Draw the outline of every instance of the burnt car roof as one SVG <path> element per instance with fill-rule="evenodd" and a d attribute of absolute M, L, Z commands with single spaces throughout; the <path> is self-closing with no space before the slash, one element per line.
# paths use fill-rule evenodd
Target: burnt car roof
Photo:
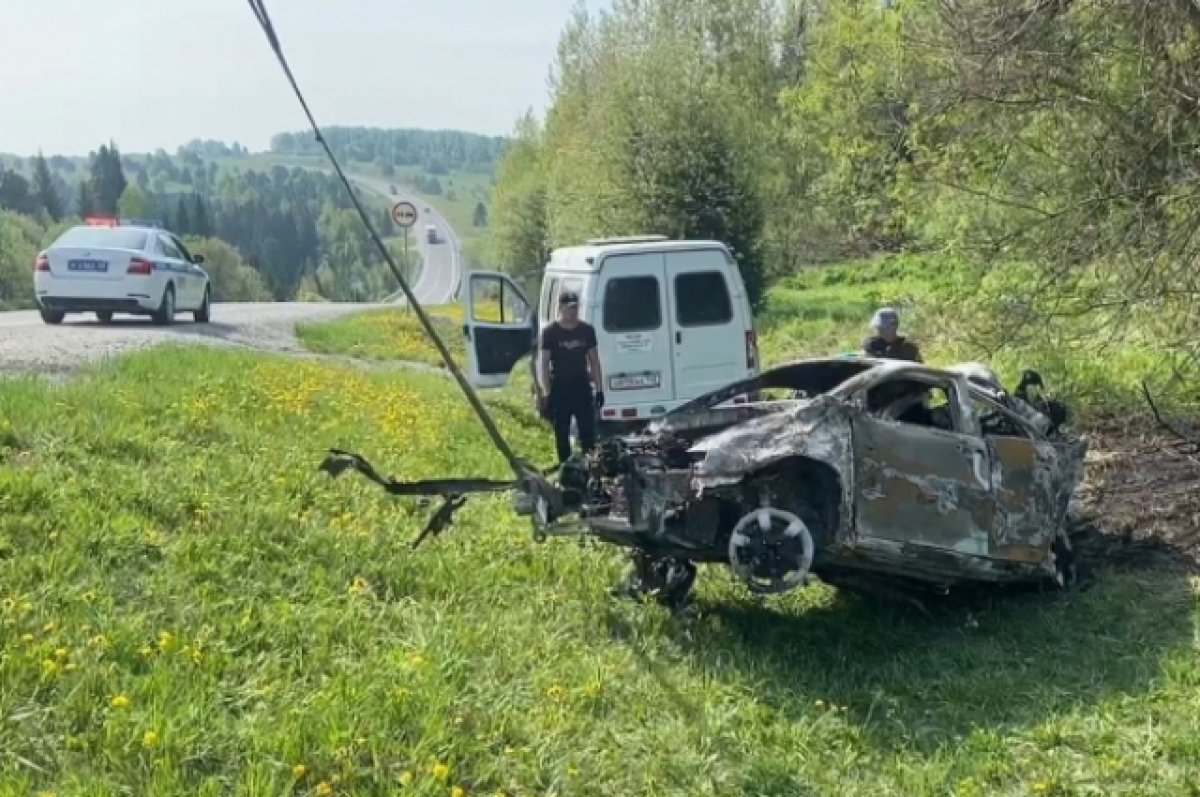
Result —
<path fill-rule="evenodd" d="M 765 390 L 778 389 L 801 391 L 809 398 L 824 394 L 843 398 L 859 390 L 897 376 L 909 377 L 915 382 L 934 383 L 952 381 L 965 386 L 971 398 L 999 406 L 1007 412 L 1011 412 L 1000 395 L 1005 390 L 1001 384 L 983 384 L 970 377 L 967 367 L 978 364 L 958 363 L 942 367 L 912 361 L 876 358 L 853 355 L 837 355 L 796 360 L 762 371 L 759 375 L 732 383 L 691 400 L 663 416 L 649 426 L 647 430 L 652 435 L 685 416 L 724 406 L 736 397 Z M 777 406 L 801 402 L 806 399 L 796 398 L 759 404 Z M 1036 429 L 1028 429 L 1036 437 L 1044 439 L 1045 435 Z"/>

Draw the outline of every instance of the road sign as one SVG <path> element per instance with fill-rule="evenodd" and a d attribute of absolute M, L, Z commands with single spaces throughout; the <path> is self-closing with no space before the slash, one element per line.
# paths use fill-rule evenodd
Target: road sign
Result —
<path fill-rule="evenodd" d="M 407 201 L 401 201 L 394 205 L 391 212 L 392 217 L 396 224 L 407 229 L 416 223 L 418 214 L 416 206 L 412 203 Z"/>

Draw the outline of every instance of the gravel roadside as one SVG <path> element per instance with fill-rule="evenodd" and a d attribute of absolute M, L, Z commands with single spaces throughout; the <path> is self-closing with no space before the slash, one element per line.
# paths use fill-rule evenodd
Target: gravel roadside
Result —
<path fill-rule="evenodd" d="M 174 325 L 159 328 L 147 319 L 119 316 L 110 324 L 101 324 L 91 314 L 69 315 L 62 325 L 52 326 L 44 323 L 36 311 L 0 312 L 0 376 L 42 375 L 66 376 L 83 366 L 132 351 L 170 342 L 176 343 L 242 347 L 271 352 L 299 354 L 307 353 L 294 334 L 297 323 L 325 320 L 382 306 L 373 304 L 329 303 L 225 303 L 213 305 L 211 323 L 195 324 L 189 314 L 179 314 Z"/>

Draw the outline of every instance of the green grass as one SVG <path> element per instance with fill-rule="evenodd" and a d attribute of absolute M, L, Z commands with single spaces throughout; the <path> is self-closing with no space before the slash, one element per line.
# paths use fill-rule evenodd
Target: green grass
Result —
<path fill-rule="evenodd" d="M 428 337 L 415 313 L 401 308 L 389 308 L 347 315 L 331 321 L 299 325 L 297 331 L 298 338 L 309 350 L 320 353 L 350 356 L 379 361 L 395 360 L 443 366 L 441 355 Z M 440 336 L 457 363 L 461 364 L 464 357 L 464 342 L 461 330 L 461 312 L 457 305 L 449 306 L 432 306 L 424 309 L 430 314 Z"/>
<path fill-rule="evenodd" d="M 400 478 L 507 474 L 450 381 L 412 374 L 373 375 L 361 370 L 225 351 L 173 348 L 134 355 L 59 388 L 26 380 L 0 385 L 0 794 L 175 795 L 400 794 L 619 795 L 983 795 L 1195 794 L 1200 762 L 1200 662 L 1195 649 L 1197 585 L 1174 573 L 1102 572 L 1097 588 L 1062 599 L 1028 597 L 926 617 L 814 586 L 784 598 L 754 601 L 716 569 L 701 571 L 698 617 L 673 619 L 659 608 L 614 601 L 606 590 L 623 570 L 616 551 L 561 541 L 536 545 L 502 498 L 471 500 L 450 532 L 414 552 L 407 547 L 428 513 L 349 476 L 333 481 L 315 471 L 327 446 L 357 449 Z M 503 432 L 522 455 L 544 464 L 551 458 L 549 434 L 527 409 L 502 397 L 489 399 Z"/>

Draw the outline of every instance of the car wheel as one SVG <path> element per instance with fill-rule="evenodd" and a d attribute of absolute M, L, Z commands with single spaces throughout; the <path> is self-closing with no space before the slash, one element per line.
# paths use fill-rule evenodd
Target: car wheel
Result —
<path fill-rule="evenodd" d="M 169 284 L 164 292 L 163 297 L 158 309 L 153 313 L 153 320 L 155 324 L 162 325 L 169 325 L 173 323 L 176 310 L 176 303 L 175 290 L 173 286 Z"/>
<path fill-rule="evenodd" d="M 210 306 L 210 290 L 206 287 L 202 304 L 194 313 L 194 319 L 196 323 L 208 323 L 210 320 L 211 307 Z"/>
<path fill-rule="evenodd" d="M 113 312 L 109 311 L 99 311 L 95 313 L 97 319 L 102 323 L 107 324 L 111 322 L 113 318 Z"/>
<path fill-rule="evenodd" d="M 44 308 L 40 308 L 39 312 L 42 319 L 45 323 L 54 325 L 61 324 L 65 317 L 65 312 L 60 310 L 56 310 Z"/>

